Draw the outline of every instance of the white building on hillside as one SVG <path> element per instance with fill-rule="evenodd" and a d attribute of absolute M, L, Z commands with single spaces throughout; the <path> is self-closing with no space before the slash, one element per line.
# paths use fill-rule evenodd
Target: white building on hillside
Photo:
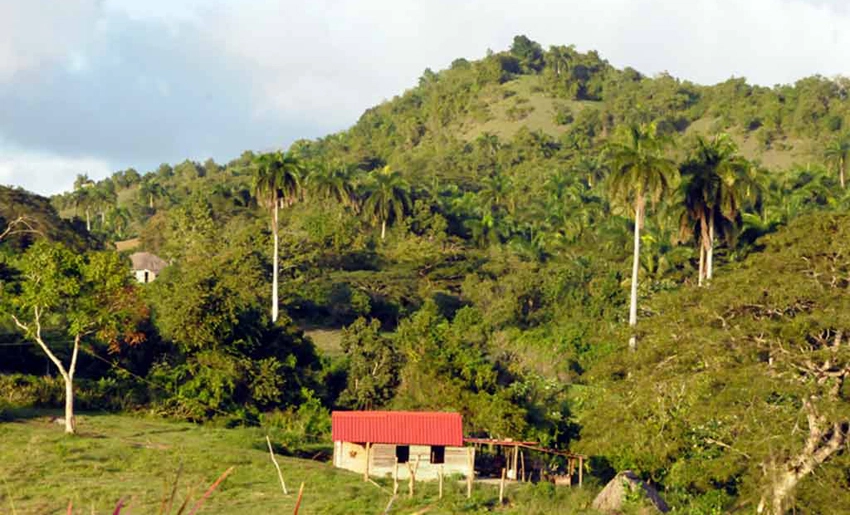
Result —
<path fill-rule="evenodd" d="M 156 255 L 146 252 L 137 252 L 130 256 L 132 263 L 132 270 L 137 281 L 144 284 L 152 282 L 168 264 Z"/>

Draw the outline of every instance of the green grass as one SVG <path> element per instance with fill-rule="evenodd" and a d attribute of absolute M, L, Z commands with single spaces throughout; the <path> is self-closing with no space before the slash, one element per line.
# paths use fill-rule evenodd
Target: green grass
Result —
<path fill-rule="evenodd" d="M 569 125 L 559 126 L 554 120 L 558 105 L 564 105 L 570 108 L 574 115 L 588 107 L 597 108 L 600 102 L 579 101 L 551 98 L 541 90 L 541 78 L 536 76 L 522 76 L 494 88 L 484 97 L 490 116 L 487 121 L 466 120 L 460 130 L 464 139 L 470 142 L 484 132 L 493 133 L 504 139 L 511 139 L 523 125 L 533 131 L 541 131 L 556 138 L 569 129 Z M 519 104 L 531 109 L 523 119 L 513 120 L 508 114 L 508 110 L 517 103 L 517 99 L 525 100 Z M 511 96 L 504 97 L 506 92 L 513 92 Z"/>
<path fill-rule="evenodd" d="M 278 458 L 291 495 L 284 497 L 266 448 L 263 431 L 257 428 L 224 429 L 127 415 L 87 414 L 78 417 L 79 436 L 64 436 L 61 426 L 51 423 L 45 411 L 11 411 L 12 420 L 0 424 L 0 513 L 35 514 L 64 513 L 69 501 L 73 501 L 77 513 L 110 513 L 119 499 L 127 499 L 127 513 L 142 514 L 157 513 L 163 495 L 171 485 L 178 468 L 183 467 L 177 495 L 178 505 L 188 494 L 196 500 L 220 474 L 233 465 L 236 469 L 209 498 L 200 512 L 206 514 L 292 513 L 299 483 L 306 483 L 300 514 L 382 513 L 389 499 L 390 480 L 380 479 L 383 489 L 362 481 L 362 476 L 333 468 L 329 463 L 283 457 Z M 414 499 L 407 498 L 405 485 L 391 512 L 408 514 L 427 508 L 429 514 L 458 513 L 584 513 L 592 498 L 593 488 L 577 489 L 555 488 L 551 485 L 511 484 L 507 490 L 508 505 L 497 508 L 497 488 L 487 485 L 476 485 L 473 497 L 467 500 L 463 483 L 446 484 L 444 499 L 437 499 L 437 483 L 418 483 Z"/>

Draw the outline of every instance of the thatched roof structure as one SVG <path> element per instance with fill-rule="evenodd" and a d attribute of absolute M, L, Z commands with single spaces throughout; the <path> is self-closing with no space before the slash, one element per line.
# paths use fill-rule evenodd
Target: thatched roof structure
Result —
<path fill-rule="evenodd" d="M 131 255 L 130 258 L 132 262 L 132 269 L 135 271 L 140 271 L 147 270 L 157 274 L 168 265 L 164 260 L 153 254 L 146 252 L 138 252 Z"/>
<path fill-rule="evenodd" d="M 649 510 L 664 513 L 669 512 L 669 507 L 659 494 L 656 489 L 642 480 L 629 469 L 616 475 L 595 498 L 592 504 L 593 508 L 604 513 L 616 514 L 622 512 L 624 503 L 627 497 L 632 499 L 637 495 L 647 503 Z"/>

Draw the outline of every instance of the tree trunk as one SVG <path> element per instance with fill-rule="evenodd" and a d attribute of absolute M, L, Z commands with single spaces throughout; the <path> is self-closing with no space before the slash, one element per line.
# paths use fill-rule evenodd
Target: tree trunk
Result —
<path fill-rule="evenodd" d="M 149 197 L 149 207 L 151 210 L 154 209 L 154 203 L 153 194 L 150 194 Z"/>
<path fill-rule="evenodd" d="M 74 410 L 74 399 L 73 380 L 73 376 L 69 375 L 63 375 L 65 383 L 65 434 L 75 434 L 76 430 Z"/>
<path fill-rule="evenodd" d="M 85 211 L 86 215 L 86 222 L 87 232 L 91 232 L 90 212 L 90 211 L 87 207 Z"/>
<path fill-rule="evenodd" d="M 804 407 L 807 411 L 809 434 L 803 449 L 795 456 L 774 467 L 779 469 L 774 476 L 767 494 L 761 500 L 757 508 L 757 513 L 763 513 L 769 503 L 771 515 L 783 515 L 787 512 L 787 501 L 793 494 L 800 481 L 814 472 L 817 468 L 842 450 L 847 443 L 848 433 L 848 421 L 828 423 L 825 416 L 817 413 L 810 401 L 804 401 Z"/>
<path fill-rule="evenodd" d="M 100 214 L 101 216 L 101 223 L 102 227 L 105 227 L 106 225 L 106 216 L 105 218 L 106 213 L 104 209 Z"/>
<path fill-rule="evenodd" d="M 643 199 L 639 197 L 636 201 L 634 232 L 634 239 L 633 260 L 629 318 L 629 323 L 632 333 L 629 342 L 629 346 L 630 350 L 636 350 L 637 339 L 635 330 L 637 321 L 637 294 L 639 266 L 640 240 L 640 228 L 643 206 Z"/>
<path fill-rule="evenodd" d="M 274 205 L 273 226 L 273 243 L 274 247 L 273 254 L 273 274 L 272 297 L 272 322 L 278 321 L 279 311 L 278 286 L 279 260 L 279 246 L 278 223 L 278 204 L 276 201 Z"/>
<path fill-rule="evenodd" d="M 701 240 L 699 246 L 699 261 L 698 282 L 698 286 L 703 286 L 705 274 L 705 246 Z"/>
<path fill-rule="evenodd" d="M 385 239 L 386 229 L 386 220 L 385 218 L 382 222 L 381 229 L 381 239 L 383 240 Z"/>
<path fill-rule="evenodd" d="M 713 218 L 709 225 L 709 235 L 707 247 L 706 266 L 706 282 L 708 282 L 712 279 L 713 273 L 713 255 L 714 235 L 715 231 Z"/>
<path fill-rule="evenodd" d="M 839 175 L 841 188 L 844 189 L 846 188 L 845 183 L 846 163 L 846 159 L 842 158 L 840 162 L 840 167 L 839 165 L 840 170 Z"/>
<path fill-rule="evenodd" d="M 76 431 L 76 427 L 74 413 L 74 405 L 73 378 L 75 373 L 82 335 L 78 334 L 75 336 L 70 365 L 67 370 L 59 359 L 50 349 L 41 337 L 41 310 L 37 307 L 33 307 L 35 330 L 31 332 L 29 327 L 21 322 L 14 314 L 12 318 L 17 327 L 24 331 L 24 334 L 31 334 L 35 342 L 44 352 L 48 358 L 57 368 L 64 380 L 66 389 L 65 410 L 65 432 L 73 435 Z"/>

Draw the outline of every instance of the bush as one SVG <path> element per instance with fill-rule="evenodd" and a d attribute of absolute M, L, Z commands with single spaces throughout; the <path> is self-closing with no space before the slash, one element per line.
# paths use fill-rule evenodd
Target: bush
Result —
<path fill-rule="evenodd" d="M 147 387 L 130 378 L 107 377 L 96 380 L 80 378 L 74 381 L 75 395 L 75 407 L 82 410 L 109 411 L 123 411 L 140 407 L 148 401 Z M 0 375 L 0 402 L 4 403 L 7 410 L 12 407 L 41 408 L 50 408 L 59 409 L 64 408 L 65 391 L 62 377 L 18 374 Z"/>
<path fill-rule="evenodd" d="M 570 124 L 574 121 L 574 116 L 571 109 L 565 105 L 559 105 L 556 109 L 554 120 L 556 124 L 562 126 Z"/>
<path fill-rule="evenodd" d="M 280 410 L 264 413 L 260 416 L 260 424 L 266 432 L 274 437 L 275 442 L 279 442 L 290 451 L 302 445 L 325 442 L 330 439 L 331 425 L 331 419 L 329 410 L 323 406 L 321 402 L 312 391 L 306 389 L 302 391 L 305 401 L 296 409 Z"/>

